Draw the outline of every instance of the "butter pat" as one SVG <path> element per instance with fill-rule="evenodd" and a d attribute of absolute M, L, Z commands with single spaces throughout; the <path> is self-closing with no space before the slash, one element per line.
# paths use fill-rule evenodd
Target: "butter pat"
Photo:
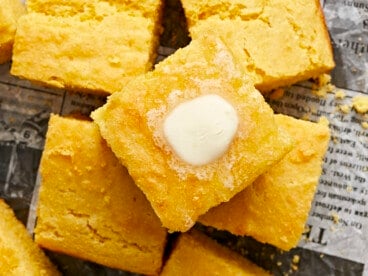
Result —
<path fill-rule="evenodd" d="M 236 133 L 238 122 L 238 118 L 234 107 L 224 99 L 218 95 L 208 94 L 180 104 L 169 114 L 164 122 L 164 133 L 165 137 L 175 153 L 184 161 L 192 165 L 199 166 L 208 164 L 222 156 L 227 150 Z"/>

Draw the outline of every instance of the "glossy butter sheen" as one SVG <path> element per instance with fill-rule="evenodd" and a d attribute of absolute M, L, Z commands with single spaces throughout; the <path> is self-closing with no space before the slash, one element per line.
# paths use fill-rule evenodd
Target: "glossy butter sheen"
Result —
<path fill-rule="evenodd" d="M 220 157 L 225 153 L 234 137 L 237 129 L 238 119 L 236 112 L 233 106 L 220 96 L 212 94 L 208 94 L 180 104 L 166 117 L 164 124 L 164 135 L 168 142 L 179 157 L 186 162 L 192 165 L 198 166 L 210 163 Z"/>

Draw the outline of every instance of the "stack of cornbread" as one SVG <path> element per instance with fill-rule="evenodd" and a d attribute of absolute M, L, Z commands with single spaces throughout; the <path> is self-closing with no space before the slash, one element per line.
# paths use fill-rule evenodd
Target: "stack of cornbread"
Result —
<path fill-rule="evenodd" d="M 322 120 L 318 123 L 303 121 L 283 115 L 275 115 L 260 93 L 326 73 L 334 67 L 330 43 L 318 1 L 306 1 L 302 4 L 289 1 L 182 1 L 193 41 L 152 68 L 160 34 L 161 0 L 139 1 L 27 0 L 27 13 L 16 22 L 11 73 L 36 83 L 90 93 L 110 94 L 106 104 L 96 110 L 85 120 L 51 115 L 40 171 L 42 180 L 37 209 L 37 223 L 34 231 L 36 243 L 41 247 L 115 268 L 143 274 L 183 275 L 220 273 L 246 275 L 262 275 L 266 272 L 191 228 L 197 222 L 238 235 L 248 235 L 288 251 L 297 245 L 304 227 L 321 171 L 323 157 L 330 137 L 328 123 Z M 181 232 L 177 239 L 167 244 L 167 236 L 173 232 Z"/>

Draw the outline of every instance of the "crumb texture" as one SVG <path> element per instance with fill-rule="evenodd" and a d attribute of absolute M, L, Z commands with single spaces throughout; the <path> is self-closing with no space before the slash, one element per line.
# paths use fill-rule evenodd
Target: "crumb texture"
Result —
<path fill-rule="evenodd" d="M 287 0 L 239 1 L 220 1 L 216 0 L 204 1 L 182 0 L 189 27 L 190 34 L 194 40 L 204 34 L 214 32 L 225 40 L 238 60 L 242 61 L 244 68 L 252 77 L 257 88 L 262 91 L 269 91 L 281 86 L 287 86 L 294 83 L 311 78 L 330 71 L 334 66 L 333 54 L 329 37 L 325 24 L 319 1 L 317 0 L 312 1 L 308 0 L 298 1 Z"/>
<path fill-rule="evenodd" d="M 108 266 L 138 273 L 155 274 L 160 270 L 166 238 L 166 232 L 143 194 L 136 186 L 126 170 L 118 161 L 99 134 L 97 126 L 92 122 L 63 118 L 53 115 L 50 120 L 45 148 L 41 163 L 42 182 L 38 210 L 38 218 L 35 233 L 36 242 L 45 248 L 96 262 Z"/>
<path fill-rule="evenodd" d="M 129 79 L 151 69 L 156 57 L 156 50 L 161 29 L 160 22 L 162 4 L 160 0 L 142 1 L 137 2 L 131 1 L 66 1 L 31 0 L 27 2 L 28 14 L 21 19 L 15 39 L 13 64 L 11 70 L 11 74 L 42 84 L 60 88 L 75 89 L 92 93 L 109 94 L 120 90 Z"/>
<path fill-rule="evenodd" d="M 10 207 L 2 200 L 0 200 L 0 270 L 0 275 L 18 275 L 41 276 L 48 276 L 61 275 L 33 240 L 22 223 L 18 221 Z"/>

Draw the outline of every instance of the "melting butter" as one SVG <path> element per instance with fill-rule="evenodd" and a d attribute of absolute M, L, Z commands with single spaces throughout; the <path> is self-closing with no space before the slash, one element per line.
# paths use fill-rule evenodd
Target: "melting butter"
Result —
<path fill-rule="evenodd" d="M 220 158 L 228 149 L 236 133 L 238 125 L 238 118 L 236 110 L 228 101 L 216 94 L 209 94 L 201 96 L 180 104 L 173 109 L 165 119 L 163 127 L 164 135 L 168 143 L 179 158 L 189 164 L 196 166 L 206 165 Z"/>

